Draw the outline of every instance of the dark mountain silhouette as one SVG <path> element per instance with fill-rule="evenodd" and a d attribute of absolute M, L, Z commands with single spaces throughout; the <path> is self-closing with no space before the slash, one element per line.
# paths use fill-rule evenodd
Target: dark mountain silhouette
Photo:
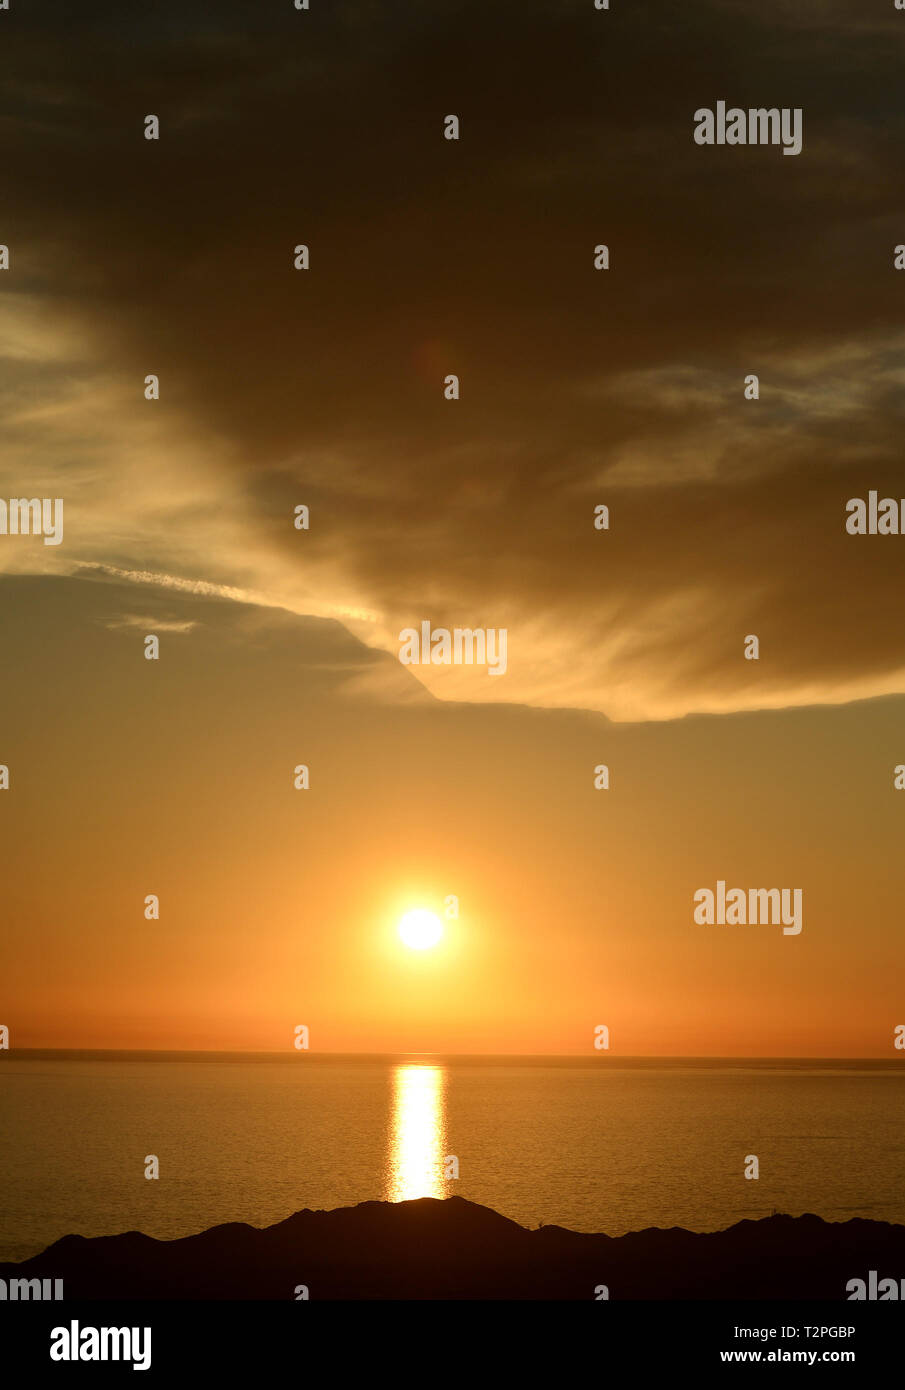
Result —
<path fill-rule="evenodd" d="M 67 1236 L 26 1262 L 0 1265 L 0 1278 L 63 1278 L 65 1299 L 294 1299 L 297 1285 L 306 1285 L 311 1299 L 595 1299 L 597 1286 L 607 1285 L 610 1299 L 847 1299 L 846 1283 L 876 1270 L 879 1278 L 905 1278 L 905 1227 L 861 1219 L 831 1224 L 814 1215 L 744 1220 L 723 1231 L 701 1234 L 679 1229 L 650 1229 L 618 1237 L 579 1233 L 552 1225 L 530 1231 L 488 1208 L 454 1197 L 397 1203 L 371 1202 L 332 1211 L 302 1211 L 267 1229 L 229 1223 L 186 1238 L 163 1242 L 136 1232 L 97 1238 Z"/>

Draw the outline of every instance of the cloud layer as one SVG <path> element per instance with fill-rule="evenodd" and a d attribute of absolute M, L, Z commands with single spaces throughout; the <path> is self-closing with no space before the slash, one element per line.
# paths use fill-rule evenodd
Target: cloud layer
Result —
<path fill-rule="evenodd" d="M 453 5 L 425 14 L 399 4 L 273 10 L 226 4 L 210 10 L 172 3 L 126 16 L 115 5 L 78 6 L 59 45 L 64 6 L 16 16 L 2 58 L 10 94 L 3 114 L 6 202 L 1 404 L 6 436 L 0 494 L 64 496 L 67 534 L 60 550 L 5 539 L 0 566 L 13 572 L 90 565 L 224 588 L 294 612 L 341 615 L 362 640 L 394 652 L 401 627 L 421 623 L 509 628 L 509 671 L 501 681 L 471 670 L 417 672 L 440 697 L 588 707 L 622 720 L 840 700 L 905 690 L 900 638 L 902 538 L 846 536 L 844 502 L 873 488 L 899 496 L 903 369 L 902 288 L 892 249 L 905 238 L 895 12 L 866 21 L 858 7 L 725 5 L 598 12 L 587 4 Z M 805 148 L 791 160 L 774 148 L 701 148 L 692 141 L 693 111 L 716 102 L 802 107 Z M 746 634 L 761 637 L 761 661 L 741 659 Z M 310 245 L 311 270 L 293 270 L 293 246 Z M 146 113 L 160 116 L 160 142 L 142 139 Z M 460 115 L 461 140 L 443 140 L 443 117 Z M 593 270 L 595 244 L 610 246 L 611 270 Z M 160 375 L 161 401 L 144 401 L 146 374 Z M 443 400 L 446 373 L 460 376 L 461 400 Z M 595 504 L 610 506 L 611 530 L 594 531 Z M 291 525 L 297 503 L 311 507 L 310 532 Z M 761 400 L 744 400 L 744 377 L 760 376 Z"/>

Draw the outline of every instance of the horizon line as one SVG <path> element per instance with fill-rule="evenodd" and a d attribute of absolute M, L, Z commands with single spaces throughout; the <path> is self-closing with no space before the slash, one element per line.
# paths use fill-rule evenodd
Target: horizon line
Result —
<path fill-rule="evenodd" d="M 19 1047 L 3 1049 L 9 1055 L 26 1054 L 77 1053 L 85 1055 L 186 1056 L 253 1056 L 273 1058 L 397 1058 L 401 1057 L 422 1058 L 466 1059 L 470 1058 L 533 1059 L 653 1061 L 667 1062 L 690 1061 L 764 1062 L 772 1061 L 823 1062 L 886 1062 L 894 1065 L 899 1060 L 888 1056 L 837 1054 L 748 1054 L 700 1053 L 678 1054 L 614 1053 L 610 1050 L 571 1052 L 507 1052 L 487 1051 L 453 1052 L 434 1050 L 343 1051 L 336 1050 L 238 1048 L 165 1048 L 45 1046 L 39 1047 Z"/>

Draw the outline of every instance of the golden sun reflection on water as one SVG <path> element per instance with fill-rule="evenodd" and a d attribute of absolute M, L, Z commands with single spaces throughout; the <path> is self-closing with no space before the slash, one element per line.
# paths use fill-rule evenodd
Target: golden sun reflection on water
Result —
<path fill-rule="evenodd" d="M 446 1069 L 438 1064 L 406 1063 L 395 1066 L 393 1075 L 392 1117 L 388 1161 L 386 1200 L 395 1202 L 423 1197 L 443 1198 L 446 1194 L 444 1167 L 445 1153 L 445 1103 Z"/>

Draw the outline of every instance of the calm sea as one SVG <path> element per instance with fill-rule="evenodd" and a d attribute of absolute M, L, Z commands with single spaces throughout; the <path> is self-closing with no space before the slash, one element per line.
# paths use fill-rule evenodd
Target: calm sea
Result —
<path fill-rule="evenodd" d="M 617 1234 L 650 1226 L 711 1230 L 776 1210 L 842 1220 L 858 1215 L 905 1224 L 905 1062 L 660 1060 L 603 1058 L 407 1058 L 250 1054 L 96 1054 L 0 1053 L 0 1260 L 23 1259 L 65 1234 L 98 1235 L 135 1229 L 169 1239 L 230 1220 L 269 1225 L 304 1207 L 327 1209 L 367 1200 L 460 1194 L 530 1226 L 546 1223 Z M 159 1158 L 160 1180 L 144 1178 L 147 1155 Z M 747 1154 L 759 1159 L 759 1180 L 743 1177 Z M 458 1159 L 459 1178 L 446 1178 L 447 1156 Z"/>

